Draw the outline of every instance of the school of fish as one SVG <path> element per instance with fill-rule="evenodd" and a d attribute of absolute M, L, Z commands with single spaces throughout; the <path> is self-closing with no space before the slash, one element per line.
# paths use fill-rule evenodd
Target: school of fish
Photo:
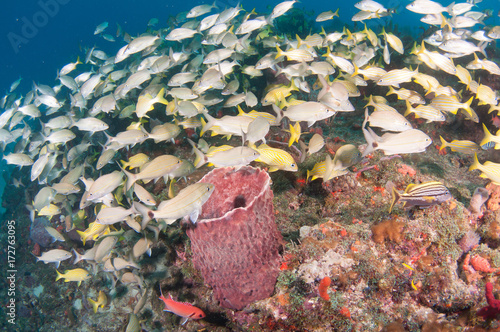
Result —
<path fill-rule="evenodd" d="M 361 152 L 356 145 L 347 144 L 303 174 L 297 176 L 328 181 L 344 174 L 364 157 L 379 150 L 386 155 L 421 153 L 433 142 L 428 134 L 412 125 L 414 117 L 428 122 L 444 122 L 447 117 L 460 117 L 478 123 L 477 105 L 489 105 L 490 112 L 499 111 L 499 92 L 475 79 L 477 70 L 500 76 L 500 67 L 486 56 L 492 41 L 500 38 L 500 26 L 484 25 L 490 11 L 477 11 L 479 0 L 451 4 L 447 7 L 429 0 L 415 0 L 404 9 L 419 14 L 432 33 L 412 44 L 405 44 L 385 23 L 384 18 L 399 14 L 375 1 L 363 0 L 354 5 L 359 11 L 350 20 L 364 24 L 361 30 L 327 31 L 325 22 L 343 14 L 334 9 L 319 14 L 316 19 L 320 32 L 301 37 L 281 34 L 275 27 L 275 21 L 293 8 L 297 0 L 280 2 L 268 13 L 247 12 L 239 5 L 221 10 L 214 4 L 197 6 L 175 18 L 176 26 L 155 28 L 160 22 L 152 18 L 145 33 L 133 38 L 119 27 L 116 37 L 105 33 L 108 22 L 96 26 L 95 33 L 107 41 L 123 44 L 112 55 L 93 47 L 57 71 L 56 83 L 36 84 L 25 94 L 17 92 L 21 79 L 15 81 L 1 101 L 0 136 L 4 161 L 24 169 L 12 184 L 39 186 L 27 207 L 33 219 L 39 216 L 50 217 L 54 227 L 46 228 L 55 241 L 65 241 L 65 236 L 55 228 L 61 224 L 66 233 L 82 222 L 87 229 L 78 231 L 83 243 L 94 241 L 93 247 L 85 252 L 54 249 L 42 253 L 38 261 L 71 267 L 66 261 L 74 256 L 73 267 L 55 278 L 80 283 L 92 277 L 83 261 L 94 263 L 116 283 L 139 286 L 146 296 L 148 286 L 138 271 L 141 256 L 151 251 L 159 233 L 181 217 L 194 224 L 213 191 L 212 183 L 191 183 L 188 176 L 199 168 L 254 165 L 273 171 L 297 172 L 301 162 L 323 149 L 326 138 L 310 130 L 321 124 L 335 125 L 334 115 L 346 111 L 359 118 L 367 145 Z M 394 189 L 390 210 L 397 201 L 404 201 L 407 206 L 429 206 L 451 196 L 439 181 L 409 186 L 402 195 Z M 485 135 L 481 143 L 454 138 L 450 143 L 441 137 L 442 148 L 450 147 L 455 152 L 475 154 L 482 148 L 500 148 L 500 132 L 493 135 L 483 123 Z M 201 310 L 161 296 L 167 309 L 187 319 L 205 317 Z M 500 184 L 500 164 L 479 161 L 476 154 L 470 170 L 477 169 L 494 183 Z M 382 95 L 369 94 L 364 102 L 359 86 L 376 86 L 387 95 L 396 95 L 399 102 L 391 103 Z M 151 183 L 169 182 L 168 199 L 153 195 Z M 115 246 L 131 231 L 139 238 L 126 249 Z M 95 312 L 110 301 L 101 291 L 96 301 L 89 298 Z M 176 153 L 175 144 L 193 148 L 192 159 Z M 175 194 L 171 184 L 182 178 L 188 179 L 182 190 Z M 140 325 L 135 316 L 142 308 L 136 307 L 129 321 L 139 331 Z M 219 135 L 228 139 L 225 145 L 209 145 Z M 166 150 L 175 151 L 171 154 L 151 153 Z"/>

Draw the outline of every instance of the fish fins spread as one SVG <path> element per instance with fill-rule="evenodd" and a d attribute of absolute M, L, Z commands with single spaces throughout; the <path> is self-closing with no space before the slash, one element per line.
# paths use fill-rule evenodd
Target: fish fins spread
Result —
<path fill-rule="evenodd" d="M 389 213 L 391 213 L 394 206 L 399 200 L 401 195 L 400 194 L 396 189 L 397 188 L 393 187 L 391 193 L 392 198 L 390 207 L 389 208 Z"/>

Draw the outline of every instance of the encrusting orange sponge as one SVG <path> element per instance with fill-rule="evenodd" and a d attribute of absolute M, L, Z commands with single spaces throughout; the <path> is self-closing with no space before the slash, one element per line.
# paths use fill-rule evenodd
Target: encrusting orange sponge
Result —
<path fill-rule="evenodd" d="M 320 281 L 318 288 L 319 294 L 324 300 L 329 301 L 329 295 L 327 291 L 330 285 L 331 285 L 331 280 L 329 276 L 325 277 Z"/>

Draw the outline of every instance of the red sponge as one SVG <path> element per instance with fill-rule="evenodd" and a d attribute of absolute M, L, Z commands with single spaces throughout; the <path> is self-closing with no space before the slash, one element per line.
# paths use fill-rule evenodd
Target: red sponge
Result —
<path fill-rule="evenodd" d="M 273 200 L 273 193 L 270 187 L 272 181 L 266 171 L 248 166 L 237 168 L 230 167 L 214 169 L 199 181 L 211 183 L 215 186 L 215 191 L 204 205 L 195 228 L 187 230 L 187 234 L 191 240 L 194 267 L 200 270 L 206 283 L 213 287 L 214 293 L 221 306 L 232 309 L 240 310 L 250 303 L 272 295 L 279 270 L 280 256 L 278 251 L 283 241 L 275 223 Z"/>

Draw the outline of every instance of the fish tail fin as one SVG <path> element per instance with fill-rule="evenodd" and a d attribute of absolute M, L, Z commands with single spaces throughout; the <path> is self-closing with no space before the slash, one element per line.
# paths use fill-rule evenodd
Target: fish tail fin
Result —
<path fill-rule="evenodd" d="M 204 133 L 212 127 L 213 127 L 216 119 L 210 115 L 209 116 L 208 112 L 204 112 L 203 114 L 207 120 L 208 121 L 204 124 L 200 133 L 200 137 L 202 137 Z"/>
<path fill-rule="evenodd" d="M 362 128 L 363 133 L 366 141 L 367 141 L 367 146 L 365 150 L 362 155 L 362 157 L 364 157 L 374 151 L 374 147 L 373 146 L 374 140 L 370 135 L 368 131 L 364 128 Z"/>
<path fill-rule="evenodd" d="M 297 85 L 296 84 L 294 79 L 289 80 L 291 81 L 290 84 L 290 91 L 299 91 L 299 89 Z"/>
<path fill-rule="evenodd" d="M 480 146 L 482 146 L 492 141 L 493 136 L 486 126 L 485 125 L 483 122 L 482 126 L 483 124 L 484 137 L 480 143 Z"/>
<path fill-rule="evenodd" d="M 241 105 L 237 105 L 238 113 L 239 116 L 244 116 L 245 114 L 244 112 L 240 106 Z"/>
<path fill-rule="evenodd" d="M 272 104 L 273 111 L 276 113 L 276 122 L 279 123 L 281 122 L 281 118 L 282 119 L 284 114 L 282 109 L 277 106 L 276 104 Z"/>
<path fill-rule="evenodd" d="M 355 77 L 355 76 L 359 75 L 359 67 L 354 63 L 353 62 L 354 69 L 355 69 L 352 75 L 351 76 L 351 77 Z"/>
<path fill-rule="evenodd" d="M 75 255 L 75 259 L 73 263 L 73 265 L 74 265 L 82 260 L 83 255 L 79 254 L 73 247 L 72 251 Z M 76 231 L 80 233 L 81 233 L 80 231 Z M 80 234 L 78 235 L 82 236 Z"/>
<path fill-rule="evenodd" d="M 322 90 L 318 93 L 317 100 L 321 100 L 328 92 L 328 90 L 329 86 L 327 81 L 326 80 L 322 75 L 318 74 L 318 79 L 320 82 L 322 86 Z"/>
<path fill-rule="evenodd" d="M 479 46 L 479 51 L 484 55 L 486 59 L 488 58 L 486 53 L 485 49 L 489 44 L 488 42 L 484 41 L 485 42 L 479 43 L 478 48 Z"/>
<path fill-rule="evenodd" d="M 298 141 L 299 145 L 301 154 L 300 157 L 300 162 L 302 163 L 305 159 L 307 155 L 308 150 L 308 146 L 301 140 Z"/>
<path fill-rule="evenodd" d="M 104 146 L 109 146 L 109 145 L 112 141 L 112 137 L 104 131 L 103 132 L 105 135 L 107 139 L 106 144 L 105 142 Z"/>
<path fill-rule="evenodd" d="M 452 28 L 450 24 L 444 15 L 441 12 L 440 17 L 441 15 L 441 21 L 440 28 L 442 29 L 446 27 L 448 27 L 449 30 L 447 31 L 452 31 Z M 451 3 L 450 7 L 452 5 Z"/>
<path fill-rule="evenodd" d="M 134 211 L 142 216 L 142 221 L 141 226 L 143 230 L 144 230 L 151 219 L 151 214 L 149 213 L 153 211 L 149 209 L 149 208 L 142 204 L 138 202 L 133 202 L 132 206 Z"/>
<path fill-rule="evenodd" d="M 412 107 L 409 101 L 407 99 L 406 101 L 406 106 L 407 108 L 404 114 L 405 117 L 412 113 L 413 112 Z"/>
<path fill-rule="evenodd" d="M 168 192 L 168 196 L 171 200 L 175 195 L 174 190 L 172 185 L 176 183 L 176 179 L 172 179 L 170 182 Z"/>
<path fill-rule="evenodd" d="M 82 64 L 82 63 L 79 56 L 77 58 L 76 64 Z"/>
<path fill-rule="evenodd" d="M 440 151 L 445 148 L 447 147 L 448 143 L 448 141 L 447 143 L 441 135 L 440 137 L 441 145 L 439 149 L 439 151 Z"/>
<path fill-rule="evenodd" d="M 275 59 L 277 59 L 285 54 L 283 54 L 283 51 L 278 47 L 280 46 L 276 46 L 277 51 L 277 55 L 276 55 Z"/>
<path fill-rule="evenodd" d="M 122 168 L 121 168 L 123 172 L 124 172 L 127 177 L 126 187 L 126 191 L 130 190 L 130 189 L 137 180 L 137 178 L 136 174 L 131 173 Z"/>
<path fill-rule="evenodd" d="M 61 274 L 57 269 L 56 271 L 57 275 L 55 281 L 57 281 L 62 278 L 64 278 L 63 274 Z"/>
<path fill-rule="evenodd" d="M 93 300 L 90 298 L 88 298 L 88 301 L 92 306 L 94 313 L 98 313 L 97 312 L 99 306 L 99 303 L 98 302 Z"/>
<path fill-rule="evenodd" d="M 369 100 L 368 98 L 368 102 L 365 106 L 365 107 L 370 106 L 375 107 L 375 103 L 373 99 L 373 95 L 370 95 Z"/>
<path fill-rule="evenodd" d="M 297 48 L 299 48 L 303 45 L 304 45 L 303 41 L 302 40 L 298 35 L 299 34 L 296 34 L 297 46 Z"/>
<path fill-rule="evenodd" d="M 156 97 L 155 96 L 155 100 L 159 103 L 166 105 L 169 103 L 164 97 L 165 88 L 162 88 L 158 93 Z"/>
<path fill-rule="evenodd" d="M 389 206 L 389 213 L 391 213 L 394 206 L 399 200 L 401 195 L 399 193 L 395 188 L 394 186 L 392 189 L 391 195 L 392 197 L 390 208 Z"/>
<path fill-rule="evenodd" d="M 369 154 L 373 152 L 378 145 L 375 135 L 371 129 L 368 129 L 368 130 L 363 127 L 362 129 L 365 139 L 367 142 L 367 146 L 365 150 L 362 155 L 362 157 L 364 157 Z"/>
<path fill-rule="evenodd" d="M 394 90 L 393 86 L 390 85 L 389 87 L 389 91 L 387 92 L 386 96 L 388 96 L 392 94 L 396 94 L 395 89 Z"/>
<path fill-rule="evenodd" d="M 197 168 L 201 167 L 203 165 L 207 162 L 207 158 L 204 153 L 197 148 L 195 143 L 192 140 L 188 139 L 188 142 L 192 145 L 193 149 L 193 153 L 194 152 L 196 156 L 194 162 L 194 166 Z"/>
<path fill-rule="evenodd" d="M 120 160 L 121 165 L 122 163 L 122 168 L 125 169 L 129 166 L 129 163 L 128 162 L 124 160 Z"/>
<path fill-rule="evenodd" d="M 339 15 L 339 11 L 340 7 L 338 8 L 337 9 L 332 16 L 332 18 L 335 17 L 341 17 Z"/>
<path fill-rule="evenodd" d="M 323 26 L 321 28 L 321 32 L 318 34 L 326 36 L 326 33 Z"/>
<path fill-rule="evenodd" d="M 86 239 L 87 238 L 86 233 L 81 231 L 77 230 L 77 234 L 80 236 L 83 243 L 83 245 L 85 245 Z M 76 259 L 75 260 L 76 262 Z"/>
<path fill-rule="evenodd" d="M 474 156 L 473 164 L 469 167 L 469 171 L 471 171 L 479 168 L 480 164 L 477 157 L 477 153 L 475 153 Z"/>
<path fill-rule="evenodd" d="M 471 112 L 472 111 L 470 106 L 474 98 L 474 96 L 470 96 L 472 97 L 466 102 L 465 101 L 464 108 L 465 109 L 469 112 Z"/>

